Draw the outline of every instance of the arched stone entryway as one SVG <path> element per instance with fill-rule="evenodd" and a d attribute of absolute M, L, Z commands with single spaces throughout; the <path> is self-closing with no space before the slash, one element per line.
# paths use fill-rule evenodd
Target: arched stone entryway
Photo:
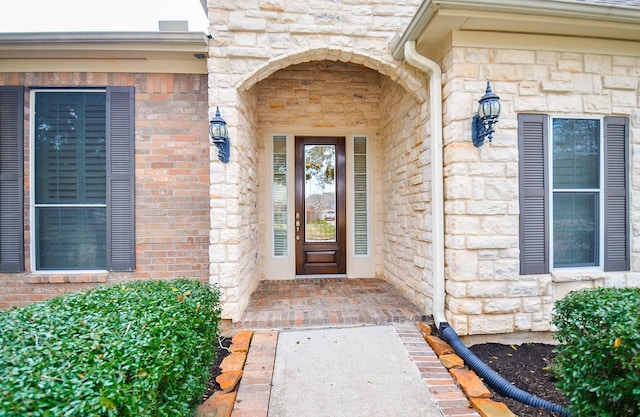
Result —
<path fill-rule="evenodd" d="M 427 78 L 396 60 L 387 61 L 349 50 L 321 48 L 280 55 L 247 74 L 225 96 L 235 103 L 234 114 L 227 119 L 233 141 L 232 162 L 218 171 L 220 176 L 233 181 L 233 186 L 211 184 L 220 198 L 211 201 L 222 211 L 231 207 L 238 215 L 234 216 L 235 230 L 212 229 L 212 238 L 226 254 L 217 261 L 212 254 L 212 281 L 220 285 L 224 294 L 225 318 L 239 319 L 259 281 L 265 279 L 291 279 L 296 277 L 291 242 L 286 252 L 274 253 L 274 139 L 284 145 L 288 166 L 284 168 L 289 172 L 293 169 L 291 155 L 295 136 L 344 136 L 346 143 L 347 173 L 348 249 L 346 278 L 384 278 L 425 311 L 431 303 L 430 240 L 430 187 L 428 175 L 428 103 Z M 354 142 L 366 141 L 367 181 L 366 218 L 367 250 L 357 254 L 354 247 Z M 293 239 L 294 218 L 289 206 L 284 227 L 290 232 L 285 239 Z M 286 202 L 293 205 L 293 179 L 289 178 Z M 212 167 L 212 180 L 216 175 L 216 168 Z"/>
<path fill-rule="evenodd" d="M 235 87 L 240 91 L 248 91 L 257 83 L 267 78 L 273 73 L 291 66 L 307 62 L 318 61 L 334 61 L 361 65 L 388 77 L 401 86 L 420 103 L 427 102 L 428 96 L 424 75 L 417 72 L 410 67 L 402 65 L 394 60 L 389 62 L 352 50 L 326 47 L 301 51 L 295 51 L 275 57 L 268 63 L 250 72 Z"/>

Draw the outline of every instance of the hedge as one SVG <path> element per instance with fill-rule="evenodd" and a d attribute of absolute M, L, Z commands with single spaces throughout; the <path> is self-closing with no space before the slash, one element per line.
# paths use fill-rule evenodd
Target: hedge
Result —
<path fill-rule="evenodd" d="M 194 280 L 177 279 L 169 281 L 137 281 L 118 285 L 97 287 L 88 291 L 71 293 L 51 300 L 0 312 L 0 416 L 154 416 L 192 416 L 204 393 L 215 351 L 213 343 L 217 340 L 217 328 L 220 320 L 219 293 L 217 289 Z"/>
<path fill-rule="evenodd" d="M 559 378 L 558 388 L 564 392 L 570 402 L 571 417 L 592 416 L 607 417 L 640 416 L 640 288 L 631 288 L 621 289 L 609 288 L 603 289 L 575 291 L 556 303 L 553 321 L 558 330 L 555 336 L 559 343 L 554 368 Z"/>

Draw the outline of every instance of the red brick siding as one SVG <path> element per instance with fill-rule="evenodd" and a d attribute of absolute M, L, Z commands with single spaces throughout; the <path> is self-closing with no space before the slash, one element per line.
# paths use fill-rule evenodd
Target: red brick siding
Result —
<path fill-rule="evenodd" d="M 136 271 L 129 273 L 76 274 L 53 274 L 31 273 L 30 251 L 29 184 L 30 132 L 29 99 L 28 88 L 25 100 L 25 257 L 26 272 L 17 274 L 0 274 L 0 309 L 39 301 L 70 291 L 87 288 L 97 284 L 139 279 L 166 279 L 182 276 L 207 281 L 209 276 L 209 154 L 207 76 L 186 74 L 70 73 L 0 73 L 0 85 L 24 85 L 28 87 L 76 87 L 135 86 L 136 229 Z"/>

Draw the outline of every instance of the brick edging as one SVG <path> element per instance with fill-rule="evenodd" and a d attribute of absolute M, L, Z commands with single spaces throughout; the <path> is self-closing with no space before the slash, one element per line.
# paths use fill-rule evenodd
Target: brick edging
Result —
<path fill-rule="evenodd" d="M 274 370 L 277 344 L 279 332 L 274 330 L 256 331 L 255 332 L 251 341 L 251 345 L 243 373 L 242 380 L 239 387 L 231 417 L 267 417 L 271 392 L 272 378 Z"/>
<path fill-rule="evenodd" d="M 404 325 L 393 325 L 412 362 L 416 365 L 425 384 L 432 398 L 441 411 L 444 417 L 481 417 L 478 413 L 472 408 L 466 396 L 462 391 L 452 376 L 418 329 L 416 325 L 408 324 Z"/>
<path fill-rule="evenodd" d="M 473 408 L 478 412 L 468 416 L 479 414 L 483 417 L 517 417 L 505 404 L 491 400 L 492 394 L 475 372 L 466 367 L 462 358 L 457 355 L 452 347 L 445 341 L 431 334 L 431 327 L 425 323 L 417 323 L 416 327 L 419 331 L 421 335 L 431 348 L 432 352 L 466 397 Z M 450 416 L 459 416 L 467 414 L 453 414 Z M 450 414 L 444 414 L 448 417 Z"/>
<path fill-rule="evenodd" d="M 273 332 L 259 332 L 255 334 L 250 330 L 242 330 L 235 334 L 229 349 L 231 353 L 220 364 L 221 373 L 216 379 L 222 390 L 217 391 L 198 408 L 196 417 L 224 417 L 249 415 L 258 417 L 267 415 L 270 392 L 271 374 L 269 374 L 267 384 L 269 388 L 266 393 L 266 404 L 263 408 L 264 414 L 251 409 L 246 414 L 241 410 L 247 408 L 247 405 L 251 406 L 255 401 L 244 402 L 246 395 L 240 384 L 242 379 L 260 388 L 261 384 L 255 380 L 257 370 L 264 369 L 261 359 L 260 352 L 265 350 L 264 346 L 269 346 L 269 343 L 265 343 L 265 334 Z M 248 350 L 255 340 L 257 346 L 251 349 L 251 356 Z M 272 364 L 275 359 L 275 344 L 273 344 Z M 265 394 L 256 389 L 254 394 L 260 394 L 265 398 Z M 266 334 L 268 342 L 270 336 Z"/>

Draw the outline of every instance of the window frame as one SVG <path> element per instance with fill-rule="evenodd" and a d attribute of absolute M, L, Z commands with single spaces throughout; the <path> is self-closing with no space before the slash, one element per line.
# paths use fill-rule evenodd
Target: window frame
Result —
<path fill-rule="evenodd" d="M 38 208 L 58 208 L 62 209 L 69 208 L 105 208 L 105 218 L 108 205 L 108 197 L 105 189 L 105 203 L 62 204 L 42 203 L 36 202 L 36 144 L 37 121 L 35 117 L 30 120 L 29 157 L 29 212 L 31 228 L 30 251 L 30 260 L 33 272 L 56 273 L 99 273 L 108 271 L 105 263 L 105 268 L 94 268 L 82 269 L 64 268 L 60 269 L 42 268 L 38 268 L 38 255 L 40 248 L 38 236 L 40 232 L 38 229 Z M 107 93 L 107 88 L 35 88 L 30 90 L 30 114 L 35 115 L 36 95 L 39 93 L 103 93 L 105 96 L 105 139 L 107 135 L 108 114 L 106 109 Z M 105 153 L 108 146 L 105 142 Z M 107 169 L 105 162 L 105 177 Z"/>
<path fill-rule="evenodd" d="M 604 198 L 605 190 L 604 173 L 605 169 L 604 144 L 604 117 L 564 117 L 549 115 L 548 131 L 548 160 L 551 162 L 548 164 L 549 190 L 549 194 L 548 198 L 549 204 L 549 261 L 550 271 L 573 269 L 589 269 L 593 268 L 601 270 L 604 264 Z M 598 143 L 599 147 L 598 164 L 599 172 L 597 188 L 556 188 L 554 185 L 554 157 L 553 153 L 554 143 L 553 125 L 555 120 L 598 120 L 599 134 Z M 597 194 L 597 206 L 596 226 L 597 238 L 592 242 L 596 245 L 597 257 L 596 255 L 595 265 L 587 264 L 570 264 L 559 266 L 555 266 L 555 229 L 554 204 L 556 194 Z"/>

